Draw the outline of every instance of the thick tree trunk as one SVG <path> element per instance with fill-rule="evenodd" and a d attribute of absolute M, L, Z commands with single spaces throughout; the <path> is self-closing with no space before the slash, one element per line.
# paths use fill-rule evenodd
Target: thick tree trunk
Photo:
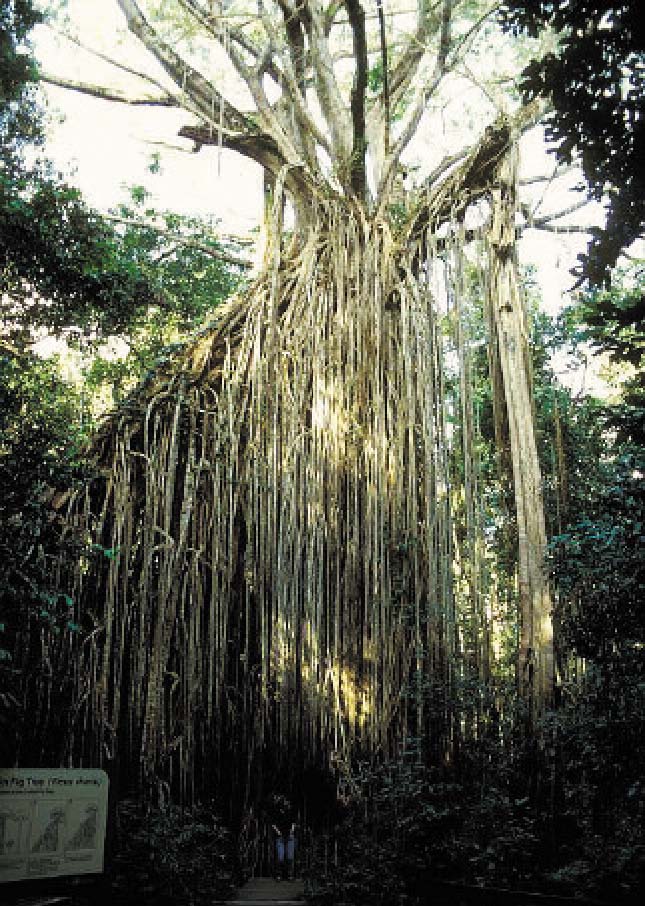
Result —
<path fill-rule="evenodd" d="M 492 369 L 499 368 L 508 428 L 517 519 L 520 616 L 519 687 L 532 723 L 551 704 L 554 676 L 552 605 L 544 565 L 546 538 L 541 471 L 538 457 L 531 390 L 525 313 L 519 285 L 515 252 L 515 234 L 517 151 L 513 146 L 504 156 L 499 168 L 499 181 L 492 194 L 493 202 L 490 241 L 490 276 L 488 306 L 491 329 Z"/>

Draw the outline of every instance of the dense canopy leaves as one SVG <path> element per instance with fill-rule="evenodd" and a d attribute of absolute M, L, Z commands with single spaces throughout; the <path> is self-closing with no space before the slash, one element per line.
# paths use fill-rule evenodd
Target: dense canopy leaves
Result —
<path fill-rule="evenodd" d="M 135 312 L 156 301 L 153 289 L 120 254 L 120 241 L 113 227 L 107 225 L 88 208 L 77 191 L 59 182 L 31 173 L 22 185 L 13 180 L 0 180 L 1 293 L 8 299 L 3 305 L 3 319 L 10 329 L 42 327 L 55 331 L 72 326 L 97 328 L 108 335 L 123 330 Z"/>
<path fill-rule="evenodd" d="M 589 502 L 595 511 L 569 526 L 567 531 L 552 540 L 553 568 L 560 596 L 558 608 L 562 645 L 570 646 L 578 655 L 602 663 L 621 654 L 635 656 L 645 641 L 645 625 L 642 602 L 645 591 L 645 561 L 642 554 L 645 537 L 645 498 L 642 487 L 642 457 L 624 456 L 604 472 L 610 480 L 605 487 L 596 488 L 597 499 Z"/>
<path fill-rule="evenodd" d="M 211 236 L 204 237 L 205 225 L 168 214 L 164 233 L 147 226 L 145 218 L 136 220 L 143 212 L 141 205 L 122 206 L 119 213 L 130 222 L 123 226 L 110 222 L 89 207 L 77 189 L 33 171 L 16 180 L 0 173 L 0 291 L 5 295 L 1 311 L 7 329 L 20 332 L 40 327 L 54 332 L 75 329 L 95 338 L 123 334 L 148 321 L 151 305 L 168 317 L 173 317 L 184 330 L 200 320 L 232 287 L 229 271 L 217 257 L 220 246 Z"/>
<path fill-rule="evenodd" d="M 621 251 L 642 233 L 645 222 L 645 178 L 643 167 L 645 156 L 645 47 L 642 30 L 642 4 L 636 0 L 504 0 L 501 16 L 506 26 L 517 32 L 524 29 L 534 36 L 547 27 L 555 28 L 560 38 L 557 50 L 531 62 L 525 70 L 522 86 L 527 98 L 541 96 L 549 99 L 554 107 L 547 119 L 547 136 L 556 142 L 560 158 L 569 162 L 573 153 L 579 154 L 586 179 L 595 199 L 609 198 L 607 225 L 603 231 L 595 230 L 587 255 L 582 261 L 584 275 L 593 283 L 605 282 Z"/>
<path fill-rule="evenodd" d="M 125 310 L 152 301 L 153 293 L 139 275 L 119 259 L 117 238 L 111 225 L 104 224 L 85 204 L 77 191 L 55 176 L 46 162 L 26 163 L 25 152 L 43 140 L 42 110 L 35 89 L 36 68 L 27 43 L 30 30 L 41 19 L 30 0 L 4 4 L 0 14 L 0 280 L 1 316 L 5 331 L 26 340 L 30 329 L 46 326 L 56 332 L 65 326 L 84 326 L 90 320 L 104 320 L 101 326 L 108 332 L 124 326 Z"/>
<path fill-rule="evenodd" d="M 26 45 L 29 32 L 42 19 L 30 0 L 5 0 L 0 6 L 0 158 L 5 166 L 23 143 L 39 137 L 40 121 L 34 101 L 31 87 L 36 75 L 36 67 Z"/>
<path fill-rule="evenodd" d="M 645 349 L 645 276 L 642 265 L 638 264 L 631 268 L 617 271 L 614 276 L 612 287 L 604 290 L 598 289 L 582 296 L 568 314 L 578 320 L 581 338 L 588 341 L 596 354 L 608 354 L 611 360 L 623 373 L 620 402 L 610 407 L 609 421 L 618 436 L 619 442 L 628 442 L 642 448 L 645 444 L 645 371 L 644 367 Z"/>

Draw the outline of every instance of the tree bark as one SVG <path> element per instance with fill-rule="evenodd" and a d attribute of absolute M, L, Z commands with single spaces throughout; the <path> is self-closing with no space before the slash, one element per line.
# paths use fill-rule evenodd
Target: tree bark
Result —
<path fill-rule="evenodd" d="M 490 279 L 488 301 L 493 357 L 498 359 L 507 418 L 517 519 L 520 624 L 520 641 L 518 659 L 518 684 L 532 726 L 552 701 L 554 677 L 552 603 L 544 566 L 546 538 L 541 472 L 536 440 L 525 313 L 520 290 L 515 252 L 515 228 L 517 168 L 517 148 L 513 145 L 503 156 L 499 165 L 497 185 L 493 188 L 490 242 Z"/>

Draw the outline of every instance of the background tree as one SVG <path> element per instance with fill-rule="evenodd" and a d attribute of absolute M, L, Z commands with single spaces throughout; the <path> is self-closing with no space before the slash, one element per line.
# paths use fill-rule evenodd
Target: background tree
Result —
<path fill-rule="evenodd" d="M 1 103 L 0 126 L 2 137 L 1 149 L 3 164 L 5 168 L 26 140 L 41 139 L 39 114 L 28 86 L 35 80 L 36 70 L 33 59 L 27 49 L 26 38 L 31 30 L 42 18 L 30 0 L 19 0 L 15 3 L 3 2 L 0 12 L 0 99 Z"/>
<path fill-rule="evenodd" d="M 88 311 L 101 312 L 109 332 L 110 322 L 123 323 L 123 309 L 130 304 L 141 305 L 152 300 L 152 295 L 139 276 L 118 260 L 118 241 L 113 229 L 102 223 L 81 199 L 79 193 L 54 175 L 51 167 L 42 158 L 33 163 L 26 163 L 26 154 L 43 143 L 43 116 L 36 89 L 37 67 L 29 49 L 28 39 L 31 29 L 43 18 L 31 2 L 3 3 L 0 36 L 3 57 L 0 103 L 0 118 L 2 167 L 0 171 L 0 229 L 1 233 L 0 286 L 4 330 L 16 341 L 30 342 L 30 331 L 45 326 L 55 331 L 75 323 L 82 328 L 88 319 Z"/>
<path fill-rule="evenodd" d="M 69 737 L 68 721 L 74 693 L 70 662 L 76 645 L 80 619 L 78 608 L 56 580 L 55 560 L 63 552 L 71 558 L 78 557 L 80 546 L 71 539 L 49 505 L 57 489 L 73 487 L 81 475 L 78 456 L 81 437 L 78 428 L 78 402 L 69 386 L 60 379 L 56 361 L 46 362 L 27 352 L 20 352 L 3 340 L 0 349 L 0 549 L 2 566 L 0 570 L 0 658 L 2 745 L 3 763 L 37 764 L 48 753 L 61 760 Z M 43 692 L 42 697 L 33 692 L 37 688 Z"/>
<path fill-rule="evenodd" d="M 595 354 L 607 354 L 616 367 L 626 372 L 621 383 L 620 403 L 611 407 L 611 417 L 621 443 L 631 443 L 637 450 L 645 440 L 645 395 L 643 361 L 645 342 L 645 282 L 642 264 L 637 262 L 629 268 L 617 270 L 614 275 L 612 288 L 604 290 L 598 289 L 581 296 L 569 313 L 578 327 L 581 339 L 590 343 Z"/>

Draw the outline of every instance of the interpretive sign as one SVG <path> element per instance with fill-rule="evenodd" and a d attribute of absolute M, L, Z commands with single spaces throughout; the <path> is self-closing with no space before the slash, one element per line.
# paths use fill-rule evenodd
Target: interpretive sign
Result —
<path fill-rule="evenodd" d="M 108 777 L 104 771 L 80 769 L 0 769 L 0 882 L 102 872 L 103 866 L 108 790 Z"/>

